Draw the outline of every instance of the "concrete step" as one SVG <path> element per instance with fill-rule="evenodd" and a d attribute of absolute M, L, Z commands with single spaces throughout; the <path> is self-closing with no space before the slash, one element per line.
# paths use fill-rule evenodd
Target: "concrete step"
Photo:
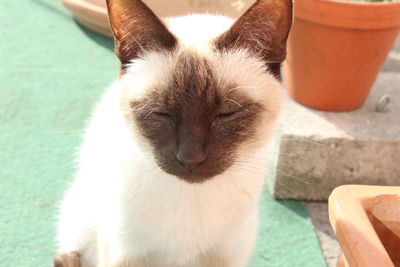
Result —
<path fill-rule="evenodd" d="M 326 200 L 333 189 L 342 184 L 400 185 L 400 72 L 382 72 L 379 76 L 365 105 L 360 109 L 349 112 L 324 112 L 307 108 L 295 102 L 288 97 L 284 107 L 284 112 L 280 129 L 280 136 L 271 151 L 277 157 L 271 160 L 270 170 L 276 171 L 270 177 L 269 184 L 275 197 L 289 199 L 318 200 Z M 390 101 L 389 105 L 384 105 L 384 101 Z"/>

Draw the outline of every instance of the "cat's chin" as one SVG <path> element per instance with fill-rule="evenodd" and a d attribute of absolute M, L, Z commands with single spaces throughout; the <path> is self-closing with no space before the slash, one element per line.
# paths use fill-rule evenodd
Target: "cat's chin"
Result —
<path fill-rule="evenodd" d="M 207 160 L 202 164 L 196 168 L 191 170 L 184 167 L 179 161 L 175 160 L 159 158 L 156 157 L 155 162 L 162 171 L 188 183 L 194 184 L 197 183 L 201 183 L 211 179 L 225 172 L 231 166 L 233 162 L 230 158 L 226 158 L 217 160 Z"/>
<path fill-rule="evenodd" d="M 219 168 L 217 169 L 207 168 L 207 166 L 202 166 L 196 169 L 190 171 L 181 166 L 168 167 L 159 165 L 160 168 L 165 172 L 176 177 L 178 179 L 184 180 L 185 182 L 192 183 L 201 183 L 214 178 L 215 177 L 223 173 L 226 169 Z"/>
<path fill-rule="evenodd" d="M 186 182 L 194 184 L 197 183 L 201 183 L 211 179 L 218 175 L 219 174 L 212 174 L 214 175 L 208 174 L 194 174 L 192 173 L 188 175 L 174 175 L 179 179 L 181 179 L 185 181 Z"/>

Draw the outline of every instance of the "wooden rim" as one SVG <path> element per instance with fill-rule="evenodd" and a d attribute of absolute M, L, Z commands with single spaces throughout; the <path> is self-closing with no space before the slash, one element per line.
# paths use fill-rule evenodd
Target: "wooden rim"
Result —
<path fill-rule="evenodd" d="M 89 29 L 101 34 L 112 38 L 112 34 L 108 19 L 107 9 L 106 9 L 104 1 L 84 0 L 61 0 L 64 6 L 72 12 L 77 21 Z"/>

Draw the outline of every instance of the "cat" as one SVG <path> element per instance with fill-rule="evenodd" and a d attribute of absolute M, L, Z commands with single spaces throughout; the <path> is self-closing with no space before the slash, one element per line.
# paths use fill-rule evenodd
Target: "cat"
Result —
<path fill-rule="evenodd" d="M 263 187 L 268 153 L 267 146 L 275 130 L 281 105 L 280 66 L 286 55 L 286 42 L 292 22 L 292 0 L 258 0 L 236 21 L 226 17 L 209 15 L 193 15 L 161 20 L 140 0 L 107 0 L 110 23 L 115 41 L 115 52 L 121 63 L 120 76 L 105 94 L 97 106 L 88 126 L 79 155 L 79 164 L 77 174 L 62 203 L 58 230 L 59 250 L 53 265 L 60 267 L 120 267 L 124 266 L 139 267 L 242 267 L 247 265 L 252 255 L 257 235 L 259 198 Z"/>

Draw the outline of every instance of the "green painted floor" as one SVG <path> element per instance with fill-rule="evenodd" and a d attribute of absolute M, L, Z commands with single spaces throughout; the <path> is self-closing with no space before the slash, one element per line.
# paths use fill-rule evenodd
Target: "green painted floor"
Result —
<path fill-rule="evenodd" d="M 83 128 L 97 99 L 117 75 L 117 62 L 113 54 L 113 45 L 112 41 L 83 29 L 74 21 L 69 13 L 55 0 L 0 0 L 0 267 L 50 266 L 55 249 L 55 234 L 57 206 L 73 175 L 74 169 L 74 155 L 80 143 Z M 258 246 L 251 267 L 302 267 L 325 266 L 312 225 L 304 205 L 299 202 L 275 202 L 267 192 L 262 199 L 262 222 Z"/>

